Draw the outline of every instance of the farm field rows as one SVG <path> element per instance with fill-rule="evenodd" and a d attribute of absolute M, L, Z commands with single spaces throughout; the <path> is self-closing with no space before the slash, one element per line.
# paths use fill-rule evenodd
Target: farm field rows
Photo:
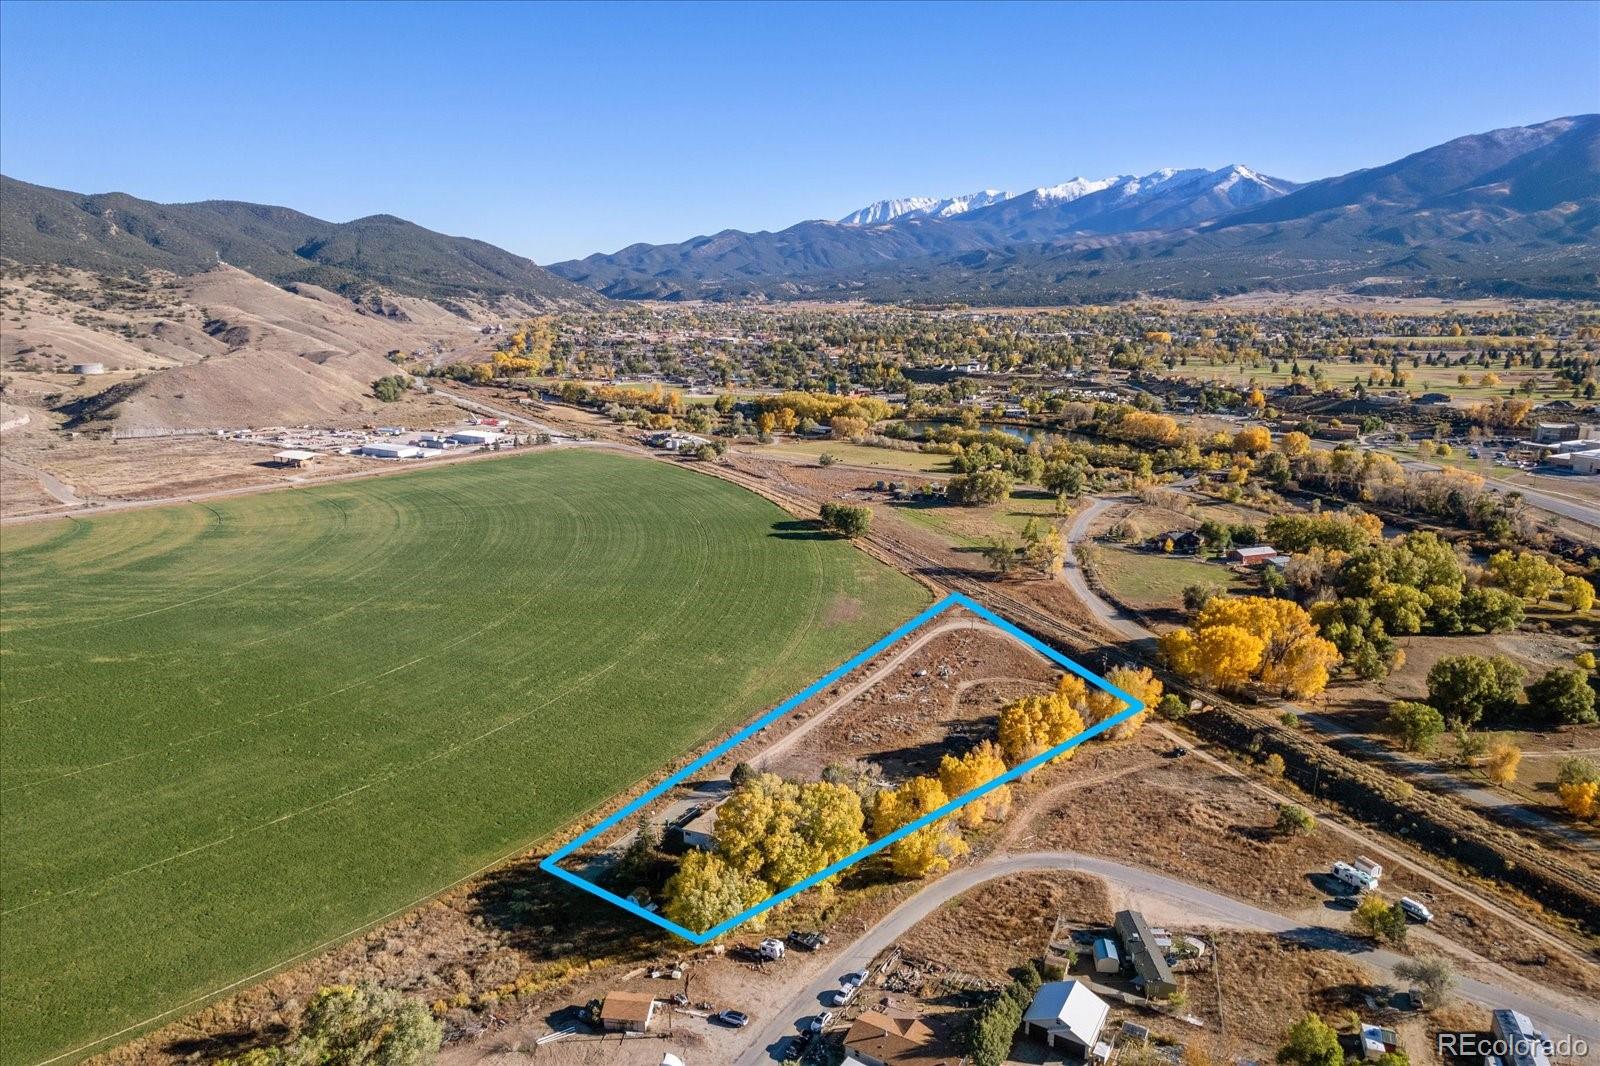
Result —
<path fill-rule="evenodd" d="M 5 529 L 3 537 L 3 752 L 0 757 L 4 869 L 0 876 L 0 1062 L 32 1064 L 88 1045 L 356 930 L 534 842 L 722 729 L 772 706 L 929 603 L 925 590 L 839 541 L 795 532 L 779 508 L 728 483 L 638 458 L 575 450 L 539 453 L 314 488 Z"/>

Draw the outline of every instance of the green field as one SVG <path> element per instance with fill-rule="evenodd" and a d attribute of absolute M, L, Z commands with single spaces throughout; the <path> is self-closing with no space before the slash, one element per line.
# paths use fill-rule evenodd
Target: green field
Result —
<path fill-rule="evenodd" d="M 790 529 L 781 510 L 733 485 L 661 463 L 599 452 L 543 452 L 305 489 L 4 529 L 0 546 L 3 731 L 0 899 L 0 1061 L 23 1064 L 76 1050 L 352 932 L 536 841 L 702 741 L 793 693 L 928 603 L 926 591 L 841 542 Z"/>
<path fill-rule="evenodd" d="M 859 466 L 882 468 L 887 472 L 931 473 L 949 474 L 953 472 L 950 455 L 902 451 L 895 449 L 858 445 L 847 442 L 810 440 L 806 441 L 791 441 L 763 448 L 763 454 L 784 455 L 814 459 L 825 453 L 831 454 L 841 462 Z"/>
<path fill-rule="evenodd" d="M 1117 546 L 1105 546 L 1097 577 L 1107 593 L 1119 602 L 1136 609 L 1172 606 L 1181 603 L 1183 589 L 1191 585 L 1214 585 L 1230 592 L 1243 591 L 1246 586 L 1229 568 L 1219 563 L 1204 561 L 1194 556 L 1170 555 Z"/>

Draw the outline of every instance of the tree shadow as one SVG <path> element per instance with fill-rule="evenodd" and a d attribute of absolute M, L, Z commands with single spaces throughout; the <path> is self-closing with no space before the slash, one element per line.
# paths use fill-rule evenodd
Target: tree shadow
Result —
<path fill-rule="evenodd" d="M 591 958 L 612 955 L 643 960 L 669 948 L 669 936 L 652 924 L 539 869 L 536 858 L 528 857 L 489 873 L 471 895 L 472 906 L 485 923 L 506 933 L 510 944 L 534 962 L 553 962 L 580 951 Z"/>
<path fill-rule="evenodd" d="M 175 1057 L 200 1061 L 214 1061 L 234 1057 L 259 1048 L 269 1048 L 281 1045 L 292 1035 L 289 1029 L 280 1022 L 258 1028 L 235 1029 L 203 1036 L 178 1038 L 164 1045 L 162 1050 Z"/>
<path fill-rule="evenodd" d="M 805 520 L 786 520 L 773 523 L 768 536 L 781 539 L 814 541 L 838 539 L 834 535 L 822 529 L 818 522 Z"/>

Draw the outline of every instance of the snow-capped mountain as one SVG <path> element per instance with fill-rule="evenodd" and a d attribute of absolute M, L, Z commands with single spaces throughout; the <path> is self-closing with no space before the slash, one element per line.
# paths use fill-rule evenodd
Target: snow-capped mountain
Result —
<path fill-rule="evenodd" d="M 960 299 L 981 302 L 1039 301 L 1087 294 L 1121 296 L 1140 291 L 1186 294 L 1243 290 L 1271 283 L 1323 285 L 1372 277 L 1449 277 L 1456 285 L 1505 286 L 1512 292 L 1592 293 L 1595 219 L 1600 217 L 1600 115 L 1586 115 L 1463 137 L 1381 166 L 1300 186 L 1239 164 L 1076 179 L 1010 196 L 991 190 L 963 197 L 887 200 L 833 221 L 802 221 L 776 232 L 725 230 L 669 245 L 637 245 L 551 266 L 552 272 L 616 298 L 790 298 L 817 293 L 871 299 Z"/>
<path fill-rule="evenodd" d="M 1142 175 L 1114 175 L 1096 179 L 1080 178 L 1015 194 L 992 189 L 948 198 L 916 197 L 881 200 L 837 220 L 849 226 L 877 226 L 916 219 L 1013 218 L 1044 209 L 1080 204 L 1070 212 L 1076 219 L 1114 208 L 1124 208 L 1181 190 L 1185 196 L 1206 198 L 1204 211 L 1214 215 L 1216 206 L 1250 207 L 1296 189 L 1297 184 L 1261 175 L 1238 163 L 1217 170 L 1164 168 Z M 1004 204 L 1004 210 L 983 212 Z"/>
<path fill-rule="evenodd" d="M 1037 204 L 1069 202 L 1100 191 L 1110 187 L 1127 178 L 1116 176 L 1095 180 L 1076 177 L 1066 182 L 1051 186 L 1036 188 L 1024 195 Z"/>
<path fill-rule="evenodd" d="M 949 218 L 1008 199 L 1010 194 L 1001 190 L 987 189 L 976 193 L 940 199 L 925 197 L 881 200 L 858 210 L 838 220 L 842 225 L 861 226 L 880 225 L 902 219 L 929 218 Z"/>

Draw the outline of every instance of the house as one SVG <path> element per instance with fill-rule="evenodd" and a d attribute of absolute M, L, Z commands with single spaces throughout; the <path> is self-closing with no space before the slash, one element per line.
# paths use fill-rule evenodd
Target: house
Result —
<path fill-rule="evenodd" d="M 885 1006 L 878 1009 L 866 1010 L 854 1020 L 843 1040 L 843 1046 L 848 1056 L 864 1066 L 909 1066 L 913 1063 L 923 1066 L 941 1060 L 929 1053 L 936 1034 L 915 1015 Z"/>
<path fill-rule="evenodd" d="M 1121 971 L 1122 961 L 1115 942 L 1109 936 L 1095 939 L 1093 947 L 1094 968 L 1097 973 L 1108 974 L 1116 974 Z"/>
<path fill-rule="evenodd" d="M 669 852 L 680 853 L 691 849 L 710 850 L 715 846 L 714 830 L 717 814 L 715 805 L 705 806 L 697 805 L 691 807 L 667 824 L 663 837 L 663 848 Z"/>
<path fill-rule="evenodd" d="M 645 436 L 645 443 L 649 446 L 673 452 L 693 451 L 712 442 L 705 438 L 693 434 L 674 432 L 660 432 Z"/>
<path fill-rule="evenodd" d="M 1228 555 L 1230 561 L 1240 563 L 1246 566 L 1257 566 L 1264 565 L 1280 554 L 1275 548 L 1267 545 L 1255 545 L 1257 546 L 1238 547 L 1231 550 Z"/>
<path fill-rule="evenodd" d="M 648 1029 L 656 1007 L 656 1001 L 650 993 L 613 991 L 605 996 L 600 1009 L 599 1018 L 603 1030 L 610 1031 L 644 1032 Z"/>
<path fill-rule="evenodd" d="M 274 453 L 273 457 L 281 467 L 302 468 L 310 466 L 317 457 L 317 453 L 311 451 L 299 449 L 287 449 Z"/>
<path fill-rule="evenodd" d="M 1114 920 L 1114 928 L 1123 946 L 1125 959 L 1131 963 L 1147 998 L 1164 999 L 1178 991 L 1178 986 L 1163 949 L 1142 914 L 1136 911 L 1126 910 L 1116 913 Z"/>
<path fill-rule="evenodd" d="M 1204 547 L 1204 539 L 1194 530 L 1183 531 L 1174 530 L 1154 536 L 1148 543 L 1154 550 L 1167 551 L 1166 545 L 1170 540 L 1172 552 L 1180 554 L 1196 554 Z"/>
<path fill-rule="evenodd" d="M 1095 1048 L 1109 1012 L 1108 1005 L 1080 981 L 1069 979 L 1042 984 L 1023 1017 L 1023 1034 L 1040 1038 L 1050 1047 L 1067 1046 L 1086 1056 Z"/>

